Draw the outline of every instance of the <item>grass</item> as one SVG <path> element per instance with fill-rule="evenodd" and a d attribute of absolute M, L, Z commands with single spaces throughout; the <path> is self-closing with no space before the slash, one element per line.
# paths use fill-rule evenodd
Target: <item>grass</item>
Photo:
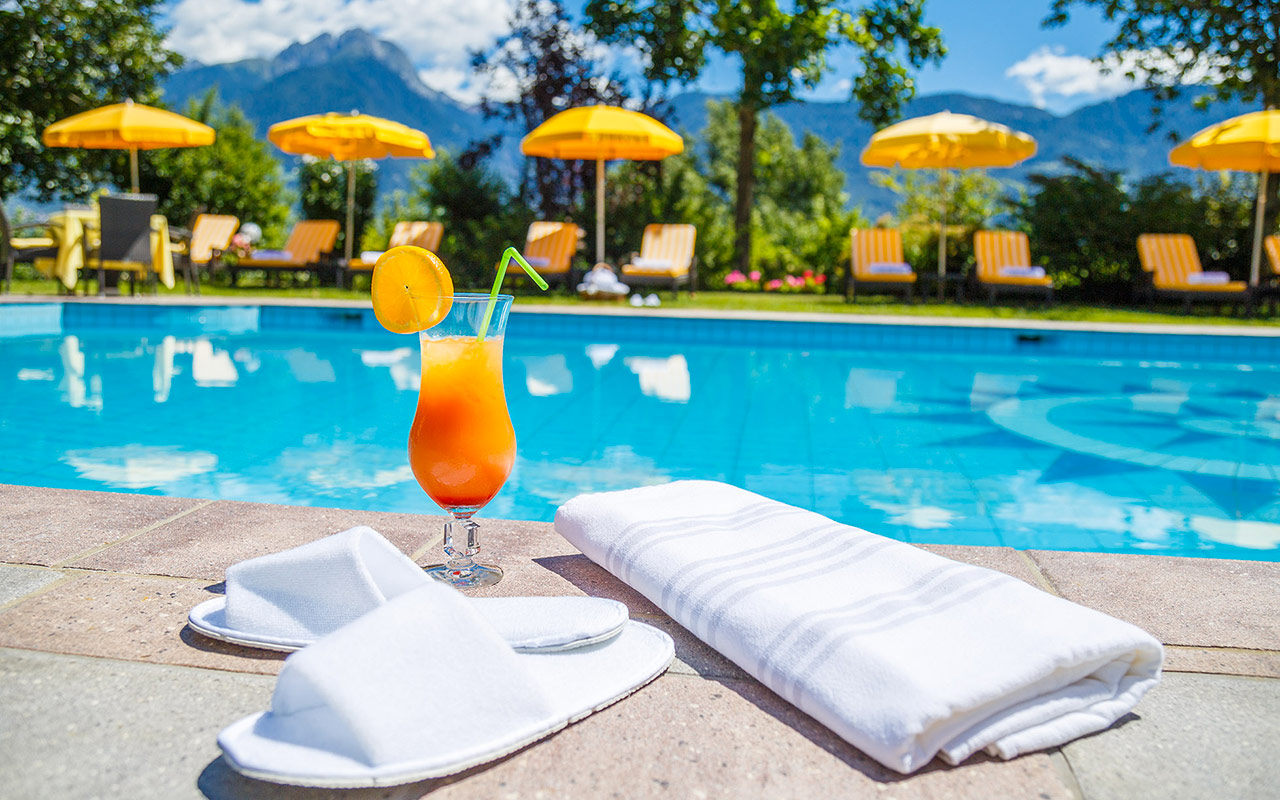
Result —
<path fill-rule="evenodd" d="M 932 302 L 911 304 L 884 297 L 859 297 L 855 303 L 846 303 L 840 295 L 815 295 L 704 291 L 691 298 L 686 292 L 673 299 L 671 292 L 660 292 L 663 308 L 812 313 L 949 317 L 1096 322 L 1173 324 L 1214 324 L 1280 326 L 1280 317 L 1253 319 L 1228 316 L 1221 308 L 1204 305 L 1195 306 L 1185 314 L 1179 305 L 1167 304 L 1152 311 L 1121 307 L 1109 307 L 1062 303 L 1046 308 L 1035 305 L 1005 305 L 989 306 L 979 303 Z M 202 295 L 302 299 L 368 299 L 368 282 L 362 279 L 356 289 L 302 286 L 272 287 L 257 285 L 231 287 L 219 282 L 202 284 Z M 589 306 L 596 307 L 601 303 L 581 300 L 560 290 L 537 294 L 517 288 L 520 304 Z M 52 280 L 14 279 L 13 293 L 23 295 L 55 295 L 58 287 Z M 163 295 L 185 294 L 180 280 L 175 290 L 159 289 Z"/>

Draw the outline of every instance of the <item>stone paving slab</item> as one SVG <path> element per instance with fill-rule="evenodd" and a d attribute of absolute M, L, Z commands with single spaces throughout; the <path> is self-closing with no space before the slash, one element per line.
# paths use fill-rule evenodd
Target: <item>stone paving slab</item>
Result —
<path fill-rule="evenodd" d="M 1147 798 L 1166 800 L 1217 798 L 1275 798 L 1280 790 L 1280 761 L 1275 756 L 1280 743 L 1280 681 L 1227 676 L 1170 674 L 1142 700 L 1130 717 L 1110 730 L 1066 745 L 1063 752 L 1088 800 L 1140 800 Z"/>
<path fill-rule="evenodd" d="M 1280 681 L 1232 675 L 1280 676 L 1280 564 L 1012 550 L 1005 548 L 925 546 L 940 555 L 1001 570 L 1040 588 L 1133 621 L 1169 643 L 1166 681 L 1137 707 L 1135 720 L 1059 751 L 1000 762 L 980 757 L 956 768 L 932 767 L 908 778 L 889 773 L 760 685 L 555 534 L 550 524 L 485 521 L 482 536 L 486 554 L 506 568 L 506 580 L 482 595 L 603 595 L 627 602 L 633 616 L 668 631 L 676 641 L 677 660 L 668 674 L 636 695 L 533 747 L 454 779 L 374 792 L 311 792 L 250 781 L 235 774 L 216 755 L 213 738 L 220 726 L 265 705 L 282 656 L 209 641 L 184 627 L 187 610 L 218 591 L 227 564 L 282 549 L 358 524 L 370 524 L 425 565 L 438 556 L 440 517 L 187 500 L 188 504 L 137 529 L 120 524 L 109 539 L 72 552 L 74 565 L 52 570 L 0 564 L 0 649 L 0 668 L 0 721 L 49 705 L 49 720 L 30 723 L 32 737 L 49 736 L 47 752 L 66 752 L 68 771 L 39 796 L 256 797 L 655 797 L 821 796 L 1102 798 L 1160 796 L 1165 784 L 1152 777 L 1167 759 L 1179 760 L 1180 796 L 1271 797 L 1257 786 L 1280 785 L 1261 756 L 1201 758 L 1204 748 L 1274 751 L 1280 744 L 1276 699 Z M 53 539 L 29 535 L 43 524 L 42 502 L 55 517 L 64 507 L 80 510 L 61 519 L 93 519 L 100 494 L 37 489 L 48 494 L 25 502 L 23 516 L 0 518 L 0 562 L 10 561 L 11 541 L 48 547 Z M 161 746 L 153 743 L 151 731 L 132 733 L 144 711 L 121 710 L 121 704 L 192 723 Z M 0 723 L 0 795 L 9 798 L 10 772 L 20 775 L 14 786 L 33 786 L 26 759 L 10 759 L 4 724 Z M 152 784 L 134 778 L 105 754 L 115 746 L 122 764 L 157 764 Z M 191 709 L 190 697 L 202 698 L 218 676 L 230 682 L 226 700 Z M 156 498 L 106 494 L 107 524 L 129 515 L 117 498 L 138 499 L 143 509 Z M 1209 779 L 1235 769 L 1230 794 L 1205 794 Z M 33 683 L 31 659 L 49 659 L 49 687 Z M 28 591 L 29 573 L 57 577 Z M 20 594 L 6 606 L 4 588 Z M 71 701 L 77 685 L 89 688 Z"/>
<path fill-rule="evenodd" d="M 186 615 L 191 608 L 214 595 L 199 581 L 105 573 L 81 573 L 74 580 L 0 612 L 0 647 L 12 647 L 60 653 L 274 675 L 279 669 L 285 655 L 222 643 L 204 637 L 187 628 Z"/>
<path fill-rule="evenodd" d="M 0 609 L 9 604 L 63 578 L 63 573 L 53 570 L 30 568 L 6 565 L 0 565 Z"/>
<path fill-rule="evenodd" d="M 101 492 L 71 492 L 63 490 L 0 484 L 0 543 L 0 560 L 12 563 L 23 563 L 52 566 L 97 547 L 116 541 L 180 513 L 207 504 L 206 500 Z"/>
<path fill-rule="evenodd" d="M 198 798 L 197 777 L 219 755 L 215 737 L 221 728 L 240 717 L 266 707 L 274 684 L 273 678 L 225 672 L 141 664 L 0 649 L 0 781 L 0 793 L 9 800 L 32 800 L 94 798 Z"/>
<path fill-rule="evenodd" d="M 1280 678 L 1280 650 L 1251 650 L 1227 648 L 1199 648 L 1166 645 L 1164 671 L 1220 674 L 1259 677 Z"/>
<path fill-rule="evenodd" d="M 73 562 L 79 568 L 206 579 L 221 582 L 227 566 L 245 559 L 286 549 L 359 525 L 370 525 L 403 551 L 410 554 L 425 546 L 441 531 L 442 519 L 417 515 L 223 501 L 217 501 L 111 548 Z"/>
<path fill-rule="evenodd" d="M 1034 551 L 1028 552 L 1057 591 L 1065 598 L 1137 624 L 1165 643 L 1197 647 L 1229 647 L 1262 650 L 1280 650 L 1280 570 L 1275 563 L 1218 559 L 1199 559 L 1138 555 L 1106 555 L 1074 552 Z"/>

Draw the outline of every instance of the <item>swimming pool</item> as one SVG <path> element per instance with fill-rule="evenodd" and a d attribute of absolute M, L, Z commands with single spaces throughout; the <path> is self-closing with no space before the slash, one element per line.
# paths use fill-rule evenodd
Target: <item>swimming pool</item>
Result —
<path fill-rule="evenodd" d="M 505 354 L 507 395 L 519 443 L 517 465 L 508 483 L 483 516 L 550 521 L 558 504 L 578 493 L 693 477 L 724 480 L 873 531 L 909 541 L 1280 560 L 1280 337 L 1097 333 L 1040 328 L 919 326 L 518 312 L 512 316 Z M 212 306 L 71 303 L 0 305 L 0 483 L 413 512 L 436 511 L 409 472 L 405 448 L 420 376 L 415 338 L 385 333 L 365 309 L 340 307 Z"/>

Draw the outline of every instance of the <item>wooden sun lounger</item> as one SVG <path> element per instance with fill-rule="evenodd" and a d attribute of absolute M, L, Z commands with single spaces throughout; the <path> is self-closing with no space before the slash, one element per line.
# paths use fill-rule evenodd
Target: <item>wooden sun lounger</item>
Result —
<path fill-rule="evenodd" d="M 681 285 L 687 284 L 691 295 L 695 289 L 697 260 L 695 255 L 696 227 L 688 224 L 650 224 L 644 229 L 640 252 L 632 253 L 626 264 L 621 267 L 622 281 L 627 284 L 639 286 L 648 285 L 669 286 L 674 294 Z"/>

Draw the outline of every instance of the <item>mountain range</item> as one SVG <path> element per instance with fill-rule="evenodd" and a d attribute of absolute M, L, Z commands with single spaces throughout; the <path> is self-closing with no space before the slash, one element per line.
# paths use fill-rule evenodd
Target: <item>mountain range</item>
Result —
<path fill-rule="evenodd" d="M 496 167 L 512 180 L 519 171 L 518 130 L 494 120 L 486 120 L 479 110 L 422 84 L 406 52 L 358 28 L 336 36 L 325 34 L 306 43 L 295 43 L 275 56 L 218 64 L 191 63 L 169 77 L 163 87 L 167 103 L 176 110 L 215 87 L 222 102 L 238 104 L 263 136 L 271 123 L 307 114 L 353 110 L 393 119 L 428 132 L 436 149 L 459 151 L 473 141 L 504 133 L 506 141 L 496 154 Z M 1175 138 L 1184 138 L 1216 120 L 1248 111 L 1242 104 L 1214 104 L 1211 114 L 1194 108 L 1195 92 L 1185 92 L 1178 100 L 1162 103 L 1158 129 L 1151 131 L 1155 101 L 1148 90 L 1136 90 L 1111 100 L 1085 106 L 1065 115 L 966 93 L 920 95 L 904 107 L 904 118 L 946 110 L 978 116 L 1032 134 L 1040 145 L 1036 156 L 1016 168 L 1000 171 L 998 176 L 1018 181 L 1031 173 L 1061 170 L 1061 158 L 1068 155 L 1119 170 L 1134 178 L 1170 170 L 1166 156 Z M 857 105 L 850 102 L 794 102 L 772 109 L 798 136 L 808 131 L 840 147 L 839 165 L 847 176 L 846 189 L 853 203 L 873 215 L 891 209 L 893 197 L 875 184 L 857 157 L 874 129 L 857 118 Z M 690 91 L 672 98 L 670 126 L 688 136 L 705 127 L 707 101 L 725 98 Z M 380 164 L 382 192 L 404 187 L 414 161 L 388 160 Z"/>

